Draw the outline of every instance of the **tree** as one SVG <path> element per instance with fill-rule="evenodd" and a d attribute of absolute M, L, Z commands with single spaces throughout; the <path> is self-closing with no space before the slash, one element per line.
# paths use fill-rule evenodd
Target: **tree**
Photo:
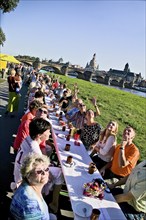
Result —
<path fill-rule="evenodd" d="M 19 2 L 19 0 L 1 0 L 0 5 L 0 9 L 1 9 L 3 13 L 9 12 L 15 9 L 17 6 Z"/>
<path fill-rule="evenodd" d="M 17 6 L 19 2 L 19 0 L 0 0 L 0 11 L 2 11 L 2 13 L 6 13 L 11 11 L 14 10 Z M 5 34 L 4 34 L 2 29 L 0 27 L 0 45 L 4 46 L 3 45 L 6 40 Z"/>
<path fill-rule="evenodd" d="M 37 57 L 33 63 L 33 67 L 36 69 L 40 69 L 41 64 L 40 63 L 40 59 Z"/>
<path fill-rule="evenodd" d="M 0 45 L 2 45 L 3 47 L 3 45 L 6 40 L 5 34 L 3 32 L 1 27 L 0 30 Z"/>

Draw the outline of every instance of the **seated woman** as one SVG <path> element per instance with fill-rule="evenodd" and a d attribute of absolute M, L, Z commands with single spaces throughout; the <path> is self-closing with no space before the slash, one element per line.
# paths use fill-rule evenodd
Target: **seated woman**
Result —
<path fill-rule="evenodd" d="M 99 140 L 93 150 L 90 156 L 92 157 L 93 162 L 95 162 L 97 167 L 97 169 L 101 169 L 104 166 L 109 162 L 111 161 L 113 156 L 116 145 L 116 135 L 118 131 L 118 123 L 114 121 L 112 121 L 108 123 L 105 129 L 101 132 Z M 95 154 L 97 155 L 94 155 Z"/>
<path fill-rule="evenodd" d="M 40 148 L 40 144 L 47 140 L 51 133 L 51 124 L 46 120 L 41 117 L 44 117 L 40 115 L 40 118 L 36 118 L 32 120 L 29 124 L 29 136 L 26 137 L 22 142 L 20 146 L 20 149 L 17 154 L 15 160 L 14 167 L 14 171 L 13 173 L 15 182 L 12 182 L 10 187 L 13 190 L 18 187 L 21 183 L 22 181 L 22 177 L 20 172 L 21 166 L 25 157 L 29 154 L 32 153 L 42 155 L 42 151 Z M 45 185 L 44 194 L 48 196 L 49 192 L 53 191 L 53 196 L 52 201 L 50 204 L 51 209 L 56 213 L 58 209 L 58 205 L 59 193 L 61 189 L 61 187 L 64 181 L 63 174 L 61 168 L 57 167 L 50 167 L 49 169 L 50 177 L 48 183 Z M 50 180 L 51 178 L 51 182 L 50 184 Z"/>
<path fill-rule="evenodd" d="M 93 110 L 90 109 L 86 111 L 85 116 L 86 122 L 83 126 L 83 128 L 81 128 L 80 133 L 81 131 L 80 138 L 84 145 L 87 150 L 90 150 L 94 144 L 98 141 L 100 132 L 101 131 L 101 127 L 98 123 L 94 121 L 94 114 Z"/>
<path fill-rule="evenodd" d="M 51 220 L 55 220 L 57 219 L 55 215 L 53 214 L 49 214 L 48 209 L 48 207 L 42 195 L 42 190 L 44 186 L 48 181 L 49 177 L 49 161 L 48 157 L 47 157 L 43 155 L 34 154 L 35 153 L 28 155 L 24 160 L 21 167 L 21 172 L 22 178 L 23 180 L 21 184 L 15 192 L 10 206 L 10 211 L 12 216 L 15 220 L 22 219 L 38 219 Z"/>

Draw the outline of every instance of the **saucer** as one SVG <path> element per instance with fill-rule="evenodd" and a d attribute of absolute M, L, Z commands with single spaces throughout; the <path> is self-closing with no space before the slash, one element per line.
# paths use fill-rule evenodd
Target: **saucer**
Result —
<path fill-rule="evenodd" d="M 58 134 L 57 136 L 62 139 L 65 139 L 67 137 L 63 134 Z"/>
<path fill-rule="evenodd" d="M 63 161 L 63 165 L 67 166 L 65 167 L 70 167 L 70 168 L 75 166 L 75 162 L 73 160 L 73 162 L 69 164 L 70 163 L 66 163 L 66 161 Z"/>
<path fill-rule="evenodd" d="M 89 204 L 82 201 L 80 201 L 76 202 L 76 204 L 74 210 L 77 215 L 81 217 L 86 217 L 86 218 L 90 216 L 91 216 L 92 210 L 92 206 Z M 84 208 L 86 211 L 87 212 L 84 212 Z"/>
<path fill-rule="evenodd" d="M 53 129 L 56 130 L 61 131 L 62 129 L 62 127 L 60 126 L 55 126 L 57 125 L 53 126 Z"/>

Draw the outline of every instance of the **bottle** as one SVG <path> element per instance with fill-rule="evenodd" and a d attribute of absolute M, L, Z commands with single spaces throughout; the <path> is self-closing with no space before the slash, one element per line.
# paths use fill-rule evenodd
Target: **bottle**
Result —
<path fill-rule="evenodd" d="M 70 141 L 71 135 L 69 133 L 66 138 L 67 141 Z"/>

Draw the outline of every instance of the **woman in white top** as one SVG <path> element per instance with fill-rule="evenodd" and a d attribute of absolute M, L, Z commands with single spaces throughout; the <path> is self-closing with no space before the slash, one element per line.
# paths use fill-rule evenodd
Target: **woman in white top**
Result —
<path fill-rule="evenodd" d="M 104 130 L 101 132 L 99 140 L 95 146 L 90 156 L 91 156 L 92 160 L 96 163 L 97 169 L 99 169 L 99 170 L 109 162 L 111 161 L 113 156 L 116 145 L 116 137 L 118 130 L 118 123 L 115 121 L 110 121 Z"/>

